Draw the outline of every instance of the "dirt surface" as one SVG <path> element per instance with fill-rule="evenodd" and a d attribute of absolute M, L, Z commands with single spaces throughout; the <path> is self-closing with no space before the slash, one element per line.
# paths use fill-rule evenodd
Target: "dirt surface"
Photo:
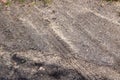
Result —
<path fill-rule="evenodd" d="M 47 4 L 49 5 L 43 4 L 40 0 L 35 4 L 29 1 L 21 4 L 18 1 L 12 4 L 7 7 L 2 7 L 0 14 L 0 80 L 120 80 L 120 35 L 120 6 L 120 2 L 106 2 L 98 0 L 53 0 L 52 4 Z"/>

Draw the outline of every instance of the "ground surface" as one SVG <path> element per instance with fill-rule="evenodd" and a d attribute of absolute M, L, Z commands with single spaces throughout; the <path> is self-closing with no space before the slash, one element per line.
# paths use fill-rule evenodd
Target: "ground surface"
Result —
<path fill-rule="evenodd" d="M 38 1 L 36 5 L 28 2 L 22 4 L 16 3 L 11 5 L 7 8 L 1 9 L 0 14 L 0 80 L 120 80 L 120 22 L 120 3 L 103 2 L 99 0 L 53 0 L 52 4 L 47 6 Z"/>

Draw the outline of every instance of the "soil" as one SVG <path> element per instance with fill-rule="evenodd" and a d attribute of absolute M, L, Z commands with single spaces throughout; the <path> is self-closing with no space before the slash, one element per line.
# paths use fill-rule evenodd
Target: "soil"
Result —
<path fill-rule="evenodd" d="M 9 5 L 5 5 L 1 7 L 0 16 L 0 80 L 120 80 L 120 50 L 120 21 L 119 12 L 120 6 L 119 2 L 107 2 L 95 0 L 63 0 L 57 1 L 59 0 L 53 0 L 51 4 L 44 4 L 42 1 L 38 1 L 35 3 L 31 1 L 25 1 L 24 3 L 16 2 Z"/>

